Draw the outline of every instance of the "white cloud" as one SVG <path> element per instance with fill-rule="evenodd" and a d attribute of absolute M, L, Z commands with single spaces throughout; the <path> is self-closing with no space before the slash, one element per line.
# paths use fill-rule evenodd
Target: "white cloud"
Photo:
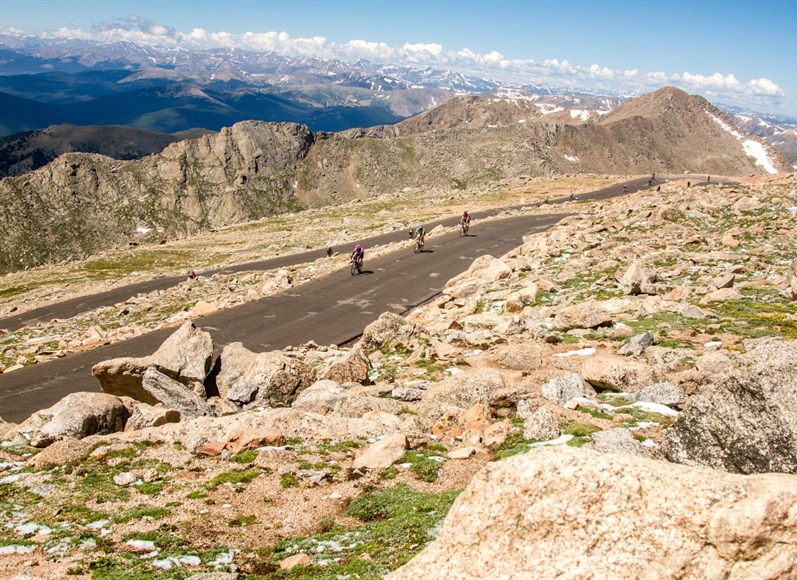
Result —
<path fill-rule="evenodd" d="M 770 95 L 785 96 L 784 92 L 776 83 L 764 78 L 759 79 L 753 79 L 748 82 L 748 85 L 753 93 L 765 95 Z"/>

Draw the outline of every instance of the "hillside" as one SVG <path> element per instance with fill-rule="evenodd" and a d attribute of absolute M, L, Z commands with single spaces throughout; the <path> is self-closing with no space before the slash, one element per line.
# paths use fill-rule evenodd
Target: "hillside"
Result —
<path fill-rule="evenodd" d="M 533 178 L 572 174 L 640 175 L 697 172 L 707 174 L 743 175 L 788 169 L 788 161 L 774 149 L 738 132 L 726 117 L 703 99 L 672 89 L 664 89 L 618 106 L 611 114 L 585 120 L 564 110 L 548 113 L 529 100 L 463 97 L 450 100 L 430 111 L 394 125 L 332 133 L 314 133 L 305 126 L 287 123 L 243 122 L 212 135 L 172 144 L 160 153 L 135 161 L 115 161 L 99 155 L 69 154 L 32 173 L 1 180 L 0 272 L 87 256 L 131 243 L 171 239 L 304 207 L 320 207 L 409 188 L 419 191 L 472 191 L 521 183 Z"/>
<path fill-rule="evenodd" d="M 0 422 L 0 484 L 6 503 L 0 502 L 0 577 L 24 572 L 45 580 L 120 575 L 189 577 L 204 572 L 226 580 L 268 577 L 432 578 L 442 569 L 447 578 L 545 577 L 549 570 L 583 570 L 606 577 L 704 577 L 719 569 L 755 578 L 793 575 L 797 457 L 794 446 L 797 263 L 793 259 L 796 192 L 794 175 L 741 177 L 738 184 L 687 187 L 684 180 L 609 201 L 572 203 L 573 214 L 503 256 L 482 255 L 430 302 L 402 318 L 385 312 L 352 347 L 301 345 L 257 354 L 203 326 L 200 311 L 183 310 L 173 323 L 182 325 L 151 358 L 110 360 L 94 368 L 103 393 L 77 393 L 17 426 Z M 280 273 L 241 273 L 182 285 L 193 301 L 222 306 L 236 284 L 266 287 Z M 17 338 L 19 351 L 47 348 L 54 335 L 67 342 L 72 319 L 38 327 L 38 342 Z M 344 275 L 345 259 L 339 256 L 321 274 L 309 263 L 290 272 L 298 283 L 308 275 Z M 299 233 L 324 217 L 309 211 L 289 224 Z M 119 307 L 144 310 L 165 298 L 159 293 Z M 224 341 L 219 373 L 212 374 L 213 340 Z M 534 189 L 550 191 L 560 184 L 540 181 Z M 549 211 L 529 204 L 522 214 Z"/>
<path fill-rule="evenodd" d="M 185 139 L 198 137 L 208 131 L 198 130 L 169 135 L 123 126 L 92 126 L 54 125 L 44 129 L 11 135 L 0 139 L 0 178 L 8 176 L 17 176 L 43 167 L 64 153 L 72 152 L 95 153 L 118 160 L 129 160 L 136 159 L 162 151 L 167 145 Z"/>

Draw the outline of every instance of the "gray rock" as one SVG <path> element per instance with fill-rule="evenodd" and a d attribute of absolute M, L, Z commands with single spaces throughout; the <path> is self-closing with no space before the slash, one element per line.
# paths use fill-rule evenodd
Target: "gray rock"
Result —
<path fill-rule="evenodd" d="M 219 369 L 215 377 L 216 387 L 219 397 L 225 398 L 229 390 L 232 386 L 243 374 L 256 357 L 257 354 L 245 348 L 241 342 L 235 342 L 227 345 L 223 349 L 218 361 Z"/>
<path fill-rule="evenodd" d="M 409 402 L 421 400 L 425 391 L 421 389 L 415 389 L 403 387 L 395 387 L 391 393 L 391 397 L 400 401 L 407 401 Z"/>
<path fill-rule="evenodd" d="M 624 345 L 619 349 L 618 354 L 623 355 L 627 355 L 638 356 L 643 353 L 646 349 L 654 344 L 654 338 L 652 332 L 646 332 L 642 334 L 634 336 Z"/>
<path fill-rule="evenodd" d="M 63 439 L 81 439 L 90 435 L 115 433 L 123 430 L 130 413 L 127 407 L 118 397 L 103 393 L 76 392 L 68 395 L 53 406 L 35 413 L 18 427 L 17 431 L 30 437 L 30 444 L 35 447 L 44 447 Z"/>
<path fill-rule="evenodd" d="M 238 381 L 234 382 L 227 394 L 227 399 L 241 405 L 253 404 L 257 406 L 276 407 L 289 406 L 300 392 L 315 382 L 315 374 L 311 367 L 300 360 L 276 353 L 269 352 L 258 354 Z"/>
<path fill-rule="evenodd" d="M 560 434 L 560 430 L 558 422 L 552 411 L 546 407 L 541 406 L 529 417 L 524 422 L 524 438 L 530 440 L 545 441 L 558 438 Z"/>
<path fill-rule="evenodd" d="M 165 407 L 179 412 L 181 420 L 189 420 L 201 416 L 212 415 L 211 410 L 206 401 L 195 394 L 181 383 L 170 378 L 153 367 L 149 367 L 145 372 L 142 378 L 142 388 L 153 399 Z"/>
<path fill-rule="evenodd" d="M 585 302 L 564 308 L 558 311 L 553 320 L 553 330 L 566 331 L 574 329 L 591 329 L 611 324 L 612 320 L 611 313 L 606 310 L 600 303 L 592 302 Z"/>
<path fill-rule="evenodd" d="M 143 403 L 140 403 L 134 406 L 132 413 L 125 425 L 125 432 L 134 431 L 152 427 L 157 427 L 169 423 L 175 423 L 180 421 L 181 415 L 177 410 L 171 409 L 161 406 L 154 406 Z"/>
<path fill-rule="evenodd" d="M 644 285 L 651 285 L 657 281 L 657 273 L 639 262 L 634 262 L 623 272 L 617 271 L 616 280 L 624 293 L 628 295 L 636 295 L 642 293 L 642 289 Z"/>
<path fill-rule="evenodd" d="M 719 374 L 714 375 L 703 385 L 700 393 L 691 397 L 689 405 L 673 426 L 667 430 L 662 446 L 665 455 L 670 461 L 745 474 L 769 472 L 797 473 L 797 367 L 794 362 L 797 358 L 797 341 L 783 341 L 775 339 L 761 339 L 754 341 L 745 341 L 746 354 L 740 356 L 736 365 Z"/>
<path fill-rule="evenodd" d="M 569 401 L 574 398 L 584 396 L 584 384 L 581 378 L 578 374 L 572 373 L 570 374 L 556 378 L 541 385 L 541 393 L 544 398 L 548 400 L 563 406 Z"/>
<path fill-rule="evenodd" d="M 367 355 L 378 350 L 388 343 L 392 346 L 402 346 L 410 348 L 414 345 L 415 340 L 421 332 L 421 328 L 417 325 L 396 314 L 389 312 L 383 312 L 378 319 L 364 328 L 361 340 L 357 344 Z"/>
<path fill-rule="evenodd" d="M 331 411 L 340 399 L 346 395 L 347 391 L 338 383 L 332 380 L 318 380 L 298 395 L 291 405 L 294 408 L 309 410 L 318 410 Z"/>
<path fill-rule="evenodd" d="M 597 451 L 608 453 L 616 453 L 649 457 L 650 453 L 649 449 L 633 438 L 632 433 L 626 429 L 619 428 L 595 432 L 591 436 L 593 448 Z"/>
<path fill-rule="evenodd" d="M 186 386 L 201 396 L 206 396 L 204 381 L 210 369 L 213 352 L 213 344 L 209 333 L 196 328 L 191 322 L 187 322 L 168 338 L 152 356 L 136 358 L 126 357 L 113 359 L 96 364 L 92 369 L 92 375 L 98 379 L 103 392 L 120 396 L 128 396 L 139 401 L 153 405 L 158 403 L 142 387 L 142 382 L 145 371 L 151 367 Z"/>
<path fill-rule="evenodd" d="M 668 406 L 678 408 L 685 403 L 685 396 L 677 387 L 668 381 L 656 383 L 643 388 L 635 394 L 635 400 L 640 401 L 654 403 Z"/>

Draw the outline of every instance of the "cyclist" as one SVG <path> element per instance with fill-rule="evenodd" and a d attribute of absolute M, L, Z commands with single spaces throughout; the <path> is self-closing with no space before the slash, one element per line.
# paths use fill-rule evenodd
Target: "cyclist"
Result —
<path fill-rule="evenodd" d="M 623 186 L 623 191 L 624 193 L 627 192 L 627 186 L 625 183 Z"/>
<path fill-rule="evenodd" d="M 418 225 L 414 230 L 412 229 L 409 230 L 409 237 L 412 239 L 419 239 L 423 245 L 425 237 L 425 229 L 422 225 Z"/>
<path fill-rule="evenodd" d="M 364 250 L 358 242 L 355 246 L 351 256 L 356 262 L 361 268 L 364 257 Z"/>
<path fill-rule="evenodd" d="M 460 221 L 460 225 L 467 226 L 469 226 L 471 219 L 471 217 L 467 210 L 465 210 L 462 215 Z"/>

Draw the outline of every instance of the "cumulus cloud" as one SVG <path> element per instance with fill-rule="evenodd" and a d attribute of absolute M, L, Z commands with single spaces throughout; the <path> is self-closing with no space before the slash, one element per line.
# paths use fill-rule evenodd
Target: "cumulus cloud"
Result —
<path fill-rule="evenodd" d="M 757 94 L 779 96 L 785 96 L 784 92 L 776 83 L 764 78 L 759 79 L 753 79 L 748 82 L 751 91 Z"/>
<path fill-rule="evenodd" d="M 706 74 L 686 72 L 669 74 L 661 71 L 617 70 L 596 63 L 585 66 L 571 63 L 567 60 L 551 59 L 540 62 L 529 59 L 509 58 L 497 50 L 480 54 L 466 47 L 452 51 L 437 43 L 406 43 L 400 46 L 391 46 L 383 42 L 355 39 L 342 43 L 334 43 L 323 37 L 294 38 L 284 31 L 250 32 L 235 35 L 225 32 L 211 32 L 199 28 L 183 33 L 169 26 L 136 16 L 100 24 L 87 31 L 75 27 L 65 28 L 43 35 L 55 38 L 93 39 L 107 42 L 123 40 L 144 44 L 191 49 L 236 48 L 255 51 L 271 51 L 290 56 L 348 60 L 366 59 L 377 63 L 455 69 L 466 74 L 525 84 L 565 85 L 622 94 L 638 94 L 669 85 L 703 95 L 710 99 L 775 104 L 785 97 L 784 91 L 774 82 L 765 78 L 752 79 L 746 82 L 739 81 L 734 74 Z M 6 29 L 6 33 L 20 32 Z"/>

